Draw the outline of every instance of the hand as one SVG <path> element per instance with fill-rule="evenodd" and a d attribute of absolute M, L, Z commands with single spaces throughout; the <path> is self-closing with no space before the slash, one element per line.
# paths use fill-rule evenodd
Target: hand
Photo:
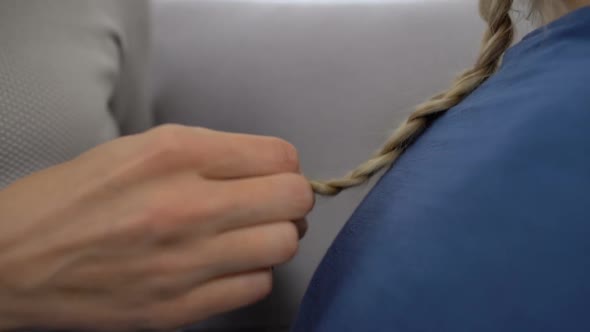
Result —
<path fill-rule="evenodd" d="M 34 327 L 69 329 L 100 328 L 105 330 L 150 329 L 167 329 L 204 319 L 212 315 L 253 303 L 268 295 L 272 286 L 270 267 L 290 260 L 298 249 L 298 232 L 294 221 L 302 220 L 313 206 L 313 193 L 306 179 L 298 174 L 299 166 L 295 149 L 280 139 L 215 132 L 203 129 L 167 125 L 140 135 L 125 137 L 103 145 L 69 162 L 27 177 L 0 192 L 0 328 Z"/>

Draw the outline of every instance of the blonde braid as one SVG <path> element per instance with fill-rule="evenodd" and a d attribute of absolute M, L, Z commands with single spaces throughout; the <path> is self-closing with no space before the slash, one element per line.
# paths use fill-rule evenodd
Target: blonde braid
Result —
<path fill-rule="evenodd" d="M 514 34 L 513 24 L 510 13 L 514 0 L 480 0 L 480 13 L 482 17 L 488 24 L 488 28 L 483 38 L 480 54 L 473 68 L 467 70 L 456 79 L 452 87 L 447 91 L 433 97 L 428 101 L 418 106 L 415 111 L 395 132 L 373 158 L 362 164 L 343 178 L 323 182 L 317 181 L 311 181 L 314 191 L 320 195 L 333 196 L 346 189 L 360 185 L 366 182 L 375 174 L 381 170 L 393 164 L 398 158 L 428 127 L 439 116 L 460 102 L 478 87 L 496 71 L 500 63 L 502 56 L 512 43 Z"/>

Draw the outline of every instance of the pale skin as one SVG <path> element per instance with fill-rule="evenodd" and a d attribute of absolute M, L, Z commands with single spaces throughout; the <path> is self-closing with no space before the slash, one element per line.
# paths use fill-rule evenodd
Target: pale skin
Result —
<path fill-rule="evenodd" d="M 139 135 L 122 138 L 98 147 L 71 161 L 22 179 L 0 192 L 0 330 L 34 327 L 53 329 L 89 329 L 114 330 L 169 329 L 204 319 L 212 315 L 257 302 L 268 295 L 272 287 L 271 267 L 289 261 L 295 254 L 306 223 L 300 222 L 312 208 L 314 199 L 309 183 L 300 173 L 296 149 L 284 141 L 274 138 L 232 134 L 179 126 L 164 126 Z"/>

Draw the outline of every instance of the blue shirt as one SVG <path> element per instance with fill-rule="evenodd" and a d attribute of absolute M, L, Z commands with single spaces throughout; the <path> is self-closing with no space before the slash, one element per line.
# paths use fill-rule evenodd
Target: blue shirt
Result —
<path fill-rule="evenodd" d="M 531 34 L 507 52 L 502 66 L 497 73 L 461 103 L 447 112 L 404 154 L 367 197 L 338 236 L 317 271 L 305 297 L 293 331 L 298 332 L 493 332 L 590 331 L 590 8 L 582 8 Z"/>

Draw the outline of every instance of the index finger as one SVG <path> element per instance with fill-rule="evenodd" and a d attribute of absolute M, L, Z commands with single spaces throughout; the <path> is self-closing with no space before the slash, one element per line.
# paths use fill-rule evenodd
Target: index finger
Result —
<path fill-rule="evenodd" d="M 197 167 L 201 176 L 210 179 L 231 179 L 266 176 L 283 173 L 298 173 L 300 168 L 298 152 L 293 145 L 280 138 L 243 134 L 228 133 L 202 129 L 197 129 L 195 137 L 196 143 L 203 145 L 203 149 L 199 149 L 201 154 L 200 159 L 204 161 Z"/>
<path fill-rule="evenodd" d="M 213 180 L 237 179 L 272 175 L 284 173 L 297 173 L 299 169 L 299 161 L 298 154 L 294 146 L 281 139 L 272 137 L 221 132 L 202 128 L 188 127 L 176 125 L 166 125 L 151 131 L 152 139 L 148 141 L 148 149 L 155 149 L 154 156 L 165 165 L 183 168 L 197 171 L 201 177 Z"/>

